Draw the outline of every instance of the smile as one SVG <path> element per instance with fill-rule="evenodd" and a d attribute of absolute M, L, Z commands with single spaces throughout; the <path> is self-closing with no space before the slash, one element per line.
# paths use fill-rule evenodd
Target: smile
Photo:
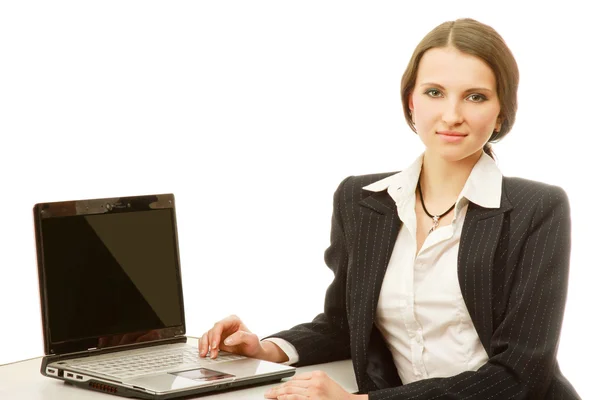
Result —
<path fill-rule="evenodd" d="M 458 142 L 464 139 L 467 135 L 467 134 L 462 133 L 458 132 L 446 131 L 435 132 L 437 133 L 435 134 L 439 135 L 441 139 L 447 142 Z"/>

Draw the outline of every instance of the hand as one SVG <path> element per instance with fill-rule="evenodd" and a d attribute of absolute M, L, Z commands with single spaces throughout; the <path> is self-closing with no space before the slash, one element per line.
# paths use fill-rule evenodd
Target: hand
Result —
<path fill-rule="evenodd" d="M 333 380 L 324 371 L 313 371 L 295 376 L 290 380 L 281 385 L 273 388 L 266 393 L 264 397 L 268 399 L 289 400 L 303 400 L 307 399 L 314 400 L 335 400 L 368 399 L 368 395 L 352 395 L 346 391 Z"/>
<path fill-rule="evenodd" d="M 276 362 L 280 362 L 287 361 L 287 356 L 278 346 L 271 342 L 260 343 L 257 335 L 252 333 L 237 316 L 233 315 L 218 322 L 207 332 L 202 337 L 198 343 L 200 356 L 205 357 L 209 352 L 210 346 L 210 358 L 216 358 L 220 349 L 232 353 L 243 355 L 249 357 Z"/>

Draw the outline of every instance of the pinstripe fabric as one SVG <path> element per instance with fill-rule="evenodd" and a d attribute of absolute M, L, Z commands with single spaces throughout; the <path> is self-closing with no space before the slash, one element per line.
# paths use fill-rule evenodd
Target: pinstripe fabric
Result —
<path fill-rule="evenodd" d="M 465 303 L 490 361 L 477 371 L 467 371 L 452 377 L 427 379 L 405 385 L 400 381 L 390 353 L 381 334 L 374 325 L 376 307 L 383 279 L 400 226 L 394 202 L 386 192 L 367 192 L 362 187 L 390 175 L 389 173 L 349 177 L 342 182 L 335 193 L 330 246 L 325 253 L 326 264 L 334 273 L 334 280 L 327 290 L 324 311 L 311 322 L 273 335 L 286 340 L 295 346 L 299 355 L 299 366 L 325 362 L 351 357 L 360 392 L 368 393 L 371 400 L 471 399 L 476 400 L 505 399 L 580 399 L 574 389 L 561 374 L 556 361 L 556 355 L 566 297 L 570 251 L 570 215 L 567 196 L 561 188 L 518 178 L 503 178 L 502 202 L 499 209 L 485 209 L 471 202 L 466 216 L 458 256 L 458 277 Z"/>

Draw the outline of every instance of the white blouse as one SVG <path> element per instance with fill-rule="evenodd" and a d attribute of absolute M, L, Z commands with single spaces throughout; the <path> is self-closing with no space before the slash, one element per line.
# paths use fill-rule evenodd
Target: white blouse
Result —
<path fill-rule="evenodd" d="M 424 155 L 419 156 L 411 166 L 405 170 L 364 187 L 365 190 L 374 191 L 386 190 L 396 203 L 399 218 L 403 223 L 395 243 L 382 285 L 376 312 L 375 324 L 383 335 L 392 354 L 399 376 L 404 384 L 428 378 L 452 376 L 467 370 L 476 370 L 488 361 L 488 356 L 480 341 L 463 299 L 458 280 L 457 261 L 460 238 L 469 202 L 488 208 L 500 208 L 502 176 L 493 159 L 484 153 L 474 167 L 457 200 L 452 224 L 438 228 L 427 237 L 419 253 L 415 256 L 417 243 L 416 234 L 415 193 Z M 279 345 L 289 358 L 288 365 L 298 362 L 298 353 L 292 344 L 279 338 L 268 338 Z"/>
<path fill-rule="evenodd" d="M 396 203 L 399 218 L 403 223 L 395 243 L 383 282 L 377 307 L 375 323 L 383 335 L 392 354 L 401 380 L 405 384 L 428 378 L 452 376 L 467 370 L 476 370 L 488 361 L 488 356 L 478 336 L 463 299 L 458 280 L 457 266 L 459 243 L 468 206 L 470 201 L 486 208 L 498 208 L 500 204 L 502 183 L 502 176 L 495 163 L 488 155 L 483 154 L 474 167 L 456 203 L 453 220 L 450 225 L 440 227 L 430 233 L 417 255 L 415 192 L 422 165 L 422 155 L 406 170 L 367 186 L 363 189 L 374 191 L 386 190 Z"/>

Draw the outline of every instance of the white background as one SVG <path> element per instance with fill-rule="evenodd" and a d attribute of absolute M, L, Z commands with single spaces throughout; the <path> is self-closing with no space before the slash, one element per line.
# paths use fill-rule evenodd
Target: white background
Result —
<path fill-rule="evenodd" d="M 322 308 L 324 292 L 332 277 L 322 258 L 328 244 L 333 191 L 346 175 L 393 171 L 406 167 L 424 148 L 402 119 L 399 80 L 415 46 L 425 34 L 441 22 L 462 17 L 473 17 L 498 29 L 517 58 L 521 73 L 518 120 L 509 136 L 495 147 L 502 172 L 563 186 L 571 199 L 573 238 L 569 295 L 558 357 L 563 371 L 584 398 L 594 397 L 593 381 L 597 379 L 597 349 L 598 263 L 596 237 L 599 135 L 598 30 L 592 6 L 576 0 L 564 4 L 495 2 L 277 1 L 101 1 L 0 2 L 0 360 L 0 364 L 43 354 L 31 208 L 36 202 L 171 192 L 176 196 L 188 334 L 200 335 L 218 319 L 237 312 L 257 334 L 264 335 L 312 319 Z"/>

